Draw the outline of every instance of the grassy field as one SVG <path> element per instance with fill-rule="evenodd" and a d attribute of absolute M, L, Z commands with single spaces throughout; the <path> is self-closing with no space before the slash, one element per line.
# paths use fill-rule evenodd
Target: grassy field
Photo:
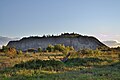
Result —
<path fill-rule="evenodd" d="M 65 56 L 63 54 L 59 52 L 55 53 L 51 52 L 45 53 L 46 52 L 34 53 L 25 53 L 18 55 L 11 56 L 1 52 L 0 55 L 0 80 L 120 80 L 120 54 L 119 52 L 113 53 L 112 52 L 100 54 L 84 54 L 86 55 L 78 54 L 74 54 L 76 53 L 71 54 L 71 55 L 66 62 L 62 62 L 59 60 Z"/>

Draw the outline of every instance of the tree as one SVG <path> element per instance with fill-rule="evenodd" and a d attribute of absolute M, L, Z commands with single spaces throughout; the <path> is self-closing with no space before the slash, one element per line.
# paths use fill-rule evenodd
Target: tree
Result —
<path fill-rule="evenodd" d="M 49 46 L 45 49 L 48 50 L 49 52 L 53 52 L 54 50 L 54 46 L 52 45 L 47 45 Z"/>
<path fill-rule="evenodd" d="M 38 52 L 42 52 L 42 48 L 40 48 L 42 47 L 38 48 Z"/>
<path fill-rule="evenodd" d="M 9 47 L 7 46 L 2 46 L 2 52 L 5 52 L 9 50 Z"/>

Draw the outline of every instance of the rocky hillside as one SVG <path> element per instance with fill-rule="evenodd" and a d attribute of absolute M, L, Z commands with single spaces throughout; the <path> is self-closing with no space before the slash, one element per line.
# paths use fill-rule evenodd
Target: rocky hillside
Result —
<path fill-rule="evenodd" d="M 53 36 L 53 35 L 51 36 L 35 37 L 22 38 L 21 40 L 15 41 L 10 41 L 7 46 L 11 47 L 15 47 L 16 49 L 20 49 L 24 51 L 25 50 L 33 48 L 36 49 L 40 47 L 43 49 L 44 49 L 50 44 L 54 45 L 57 44 L 64 44 L 66 46 L 72 46 L 76 49 L 74 50 L 77 50 L 85 48 L 96 49 L 96 48 L 101 46 L 105 46 L 104 44 L 99 41 L 99 40 L 94 37 L 90 36 L 84 36 L 77 34 L 73 33 L 69 34 L 70 33 L 65 33 L 63 34 L 62 34 L 58 36 Z"/>

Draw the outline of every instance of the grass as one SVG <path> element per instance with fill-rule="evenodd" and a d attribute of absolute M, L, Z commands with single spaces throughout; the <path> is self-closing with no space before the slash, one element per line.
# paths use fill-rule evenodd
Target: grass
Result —
<path fill-rule="evenodd" d="M 17 69 L 13 68 L 7 69 L 4 71 L 3 70 L 4 74 L 2 77 L 4 77 L 0 79 L 5 80 L 18 80 L 16 79 L 21 80 L 38 80 L 36 79 L 41 80 L 119 80 L 120 78 L 120 63 L 115 63 L 115 64 L 104 66 L 92 68 L 89 68 L 81 70 L 75 70 L 62 72 L 48 71 L 43 71 L 39 69 L 19 69 L 21 68 Z"/>
<path fill-rule="evenodd" d="M 87 54 L 82 57 L 73 56 L 71 57 L 65 62 L 64 63 L 59 60 L 59 59 L 63 57 L 61 53 L 60 54 L 54 53 L 35 53 L 37 54 L 32 53 L 28 54 L 30 53 L 25 54 L 17 55 L 11 58 L 10 56 L 3 55 L 6 53 L 0 53 L 0 80 L 120 80 L 120 63 L 119 54 L 111 54 L 93 55 Z"/>

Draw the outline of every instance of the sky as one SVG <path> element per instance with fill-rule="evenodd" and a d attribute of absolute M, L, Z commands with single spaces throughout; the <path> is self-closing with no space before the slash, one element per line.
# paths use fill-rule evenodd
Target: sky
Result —
<path fill-rule="evenodd" d="M 91 35 L 96 37 L 101 40 L 116 40 L 120 42 L 120 0 L 0 0 L 0 36 L 15 37 L 19 37 L 36 35 L 53 34 L 59 34 L 65 32 L 75 32 L 84 35 Z"/>

